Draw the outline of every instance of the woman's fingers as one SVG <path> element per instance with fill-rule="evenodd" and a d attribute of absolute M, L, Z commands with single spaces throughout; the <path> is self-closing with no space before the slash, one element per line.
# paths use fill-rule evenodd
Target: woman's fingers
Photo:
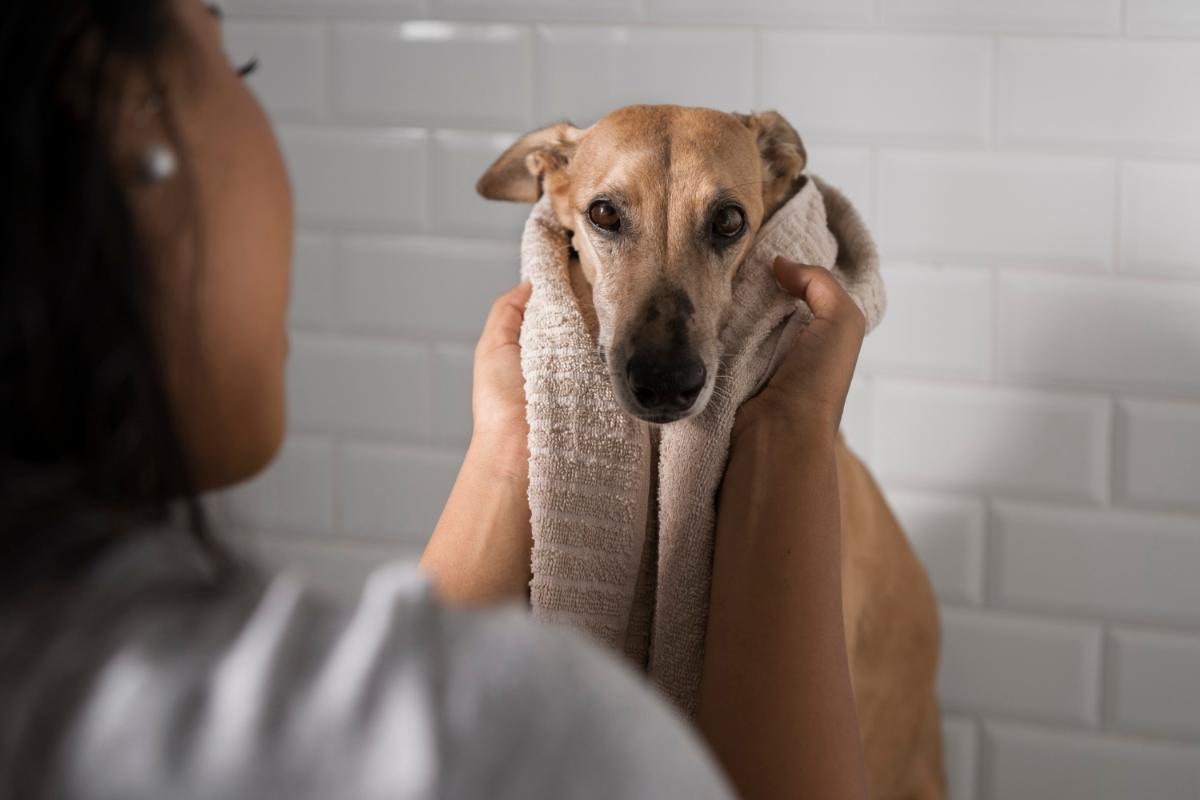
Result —
<path fill-rule="evenodd" d="M 777 256 L 773 265 L 776 277 L 782 287 L 792 295 L 805 301 L 816 317 L 834 320 L 844 318 L 849 321 L 862 315 L 856 304 L 828 269 L 818 266 L 806 265 Z"/>
<path fill-rule="evenodd" d="M 532 283 L 524 282 L 499 297 L 493 304 L 479 341 L 479 348 L 488 350 L 511 344 L 517 344 L 526 306 L 532 293 Z"/>
<path fill-rule="evenodd" d="M 776 258 L 773 271 L 783 289 L 807 304 L 814 316 L 794 342 L 761 396 L 767 402 L 758 404 L 770 413 L 809 420 L 824 419 L 836 430 L 865 332 L 865 318 L 849 295 L 827 269 Z"/>
<path fill-rule="evenodd" d="M 778 256 L 773 265 L 779 283 L 786 291 L 802 300 L 809 306 L 814 318 L 809 327 L 811 335 L 827 340 L 825 346 L 831 348 L 842 346 L 858 351 L 866 332 L 866 320 L 858 306 L 829 270 L 822 267 L 800 264 Z"/>

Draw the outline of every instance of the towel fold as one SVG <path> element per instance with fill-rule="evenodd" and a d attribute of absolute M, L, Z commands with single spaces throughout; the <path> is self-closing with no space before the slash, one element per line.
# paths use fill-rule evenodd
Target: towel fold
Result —
<path fill-rule="evenodd" d="M 863 311 L 870 331 L 881 318 L 886 304 L 875 245 L 856 210 L 839 191 L 811 175 L 799 192 L 766 222 L 734 279 L 732 318 L 721 335 L 723 354 L 716 390 L 702 414 L 664 426 L 653 426 L 624 413 L 614 396 L 608 373 L 570 284 L 570 237 L 554 216 L 547 196 L 534 206 L 522 239 L 522 273 L 534 286 L 520 334 L 530 436 L 529 496 L 533 533 L 531 601 L 535 617 L 581 628 L 605 645 L 626 654 L 685 714 L 693 714 L 698 692 L 707 620 L 715 522 L 715 499 L 726 464 L 734 416 L 740 404 L 761 389 L 795 337 L 812 318 L 806 306 L 785 293 L 773 278 L 772 263 L 777 255 L 830 268 Z"/>

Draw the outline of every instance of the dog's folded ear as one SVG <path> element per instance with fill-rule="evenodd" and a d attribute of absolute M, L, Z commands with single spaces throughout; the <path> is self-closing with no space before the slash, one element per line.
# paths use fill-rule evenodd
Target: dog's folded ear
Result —
<path fill-rule="evenodd" d="M 476 183 L 476 191 L 486 199 L 525 202 L 535 202 L 542 196 L 545 181 L 567 165 L 585 131 L 567 122 L 561 122 L 525 135 L 497 158 Z"/>
<path fill-rule="evenodd" d="M 791 196 L 807 164 L 806 150 L 798 133 L 786 119 L 776 111 L 766 111 L 747 115 L 735 115 L 755 134 L 764 165 L 764 204 L 768 216 L 787 198 Z"/>

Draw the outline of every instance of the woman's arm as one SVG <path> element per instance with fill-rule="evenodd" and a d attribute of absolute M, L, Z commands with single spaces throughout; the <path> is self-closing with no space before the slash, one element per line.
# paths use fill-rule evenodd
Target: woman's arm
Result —
<path fill-rule="evenodd" d="M 527 494 L 528 480 L 527 424 L 518 339 L 524 311 L 531 289 L 525 283 L 500 297 L 493 306 L 475 352 L 473 399 L 474 430 L 467 455 L 440 519 L 419 563 L 432 577 L 440 595 L 448 601 L 467 604 L 485 604 L 526 598 L 531 574 L 532 538 Z"/>
<path fill-rule="evenodd" d="M 841 527 L 834 441 L 865 328 L 863 316 L 827 270 L 778 261 L 775 270 L 782 285 L 813 308 L 814 320 L 801 335 L 767 388 L 738 411 L 729 463 L 719 496 L 709 626 L 696 721 L 743 798 L 865 798 L 865 771 L 847 659 L 842 610 Z"/>
<path fill-rule="evenodd" d="M 435 530 L 420 560 L 421 567 L 431 575 L 441 597 L 452 603 L 482 605 L 525 598 L 531 575 L 531 534 L 527 490 L 527 460 L 525 443 L 480 441 L 473 439 Z"/>

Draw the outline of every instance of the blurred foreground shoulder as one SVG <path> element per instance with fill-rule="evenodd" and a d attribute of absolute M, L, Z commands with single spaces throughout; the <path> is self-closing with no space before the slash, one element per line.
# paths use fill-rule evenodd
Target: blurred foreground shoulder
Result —
<path fill-rule="evenodd" d="M 185 572 L 124 567 L 63 597 L 41 621 L 24 616 L 21 635 L 0 637 L 4 665 L 0 696 L 0 797 L 135 800 L 139 798 L 348 798 L 504 798 L 574 800 L 597 798 L 715 798 L 732 796 L 692 729 L 625 666 L 572 632 L 542 626 L 516 608 L 471 614 L 444 607 L 415 563 L 382 567 L 369 577 L 358 600 L 343 606 L 328 600 L 293 575 L 254 575 L 220 590 Z"/>
<path fill-rule="evenodd" d="M 692 726 L 631 668 L 575 631 L 535 622 L 524 609 L 510 608 L 476 616 L 446 611 L 449 648 L 444 695 L 448 756 L 443 782 L 444 798 L 551 798 L 571 800 L 613 798 L 733 798 L 729 786 Z"/>

